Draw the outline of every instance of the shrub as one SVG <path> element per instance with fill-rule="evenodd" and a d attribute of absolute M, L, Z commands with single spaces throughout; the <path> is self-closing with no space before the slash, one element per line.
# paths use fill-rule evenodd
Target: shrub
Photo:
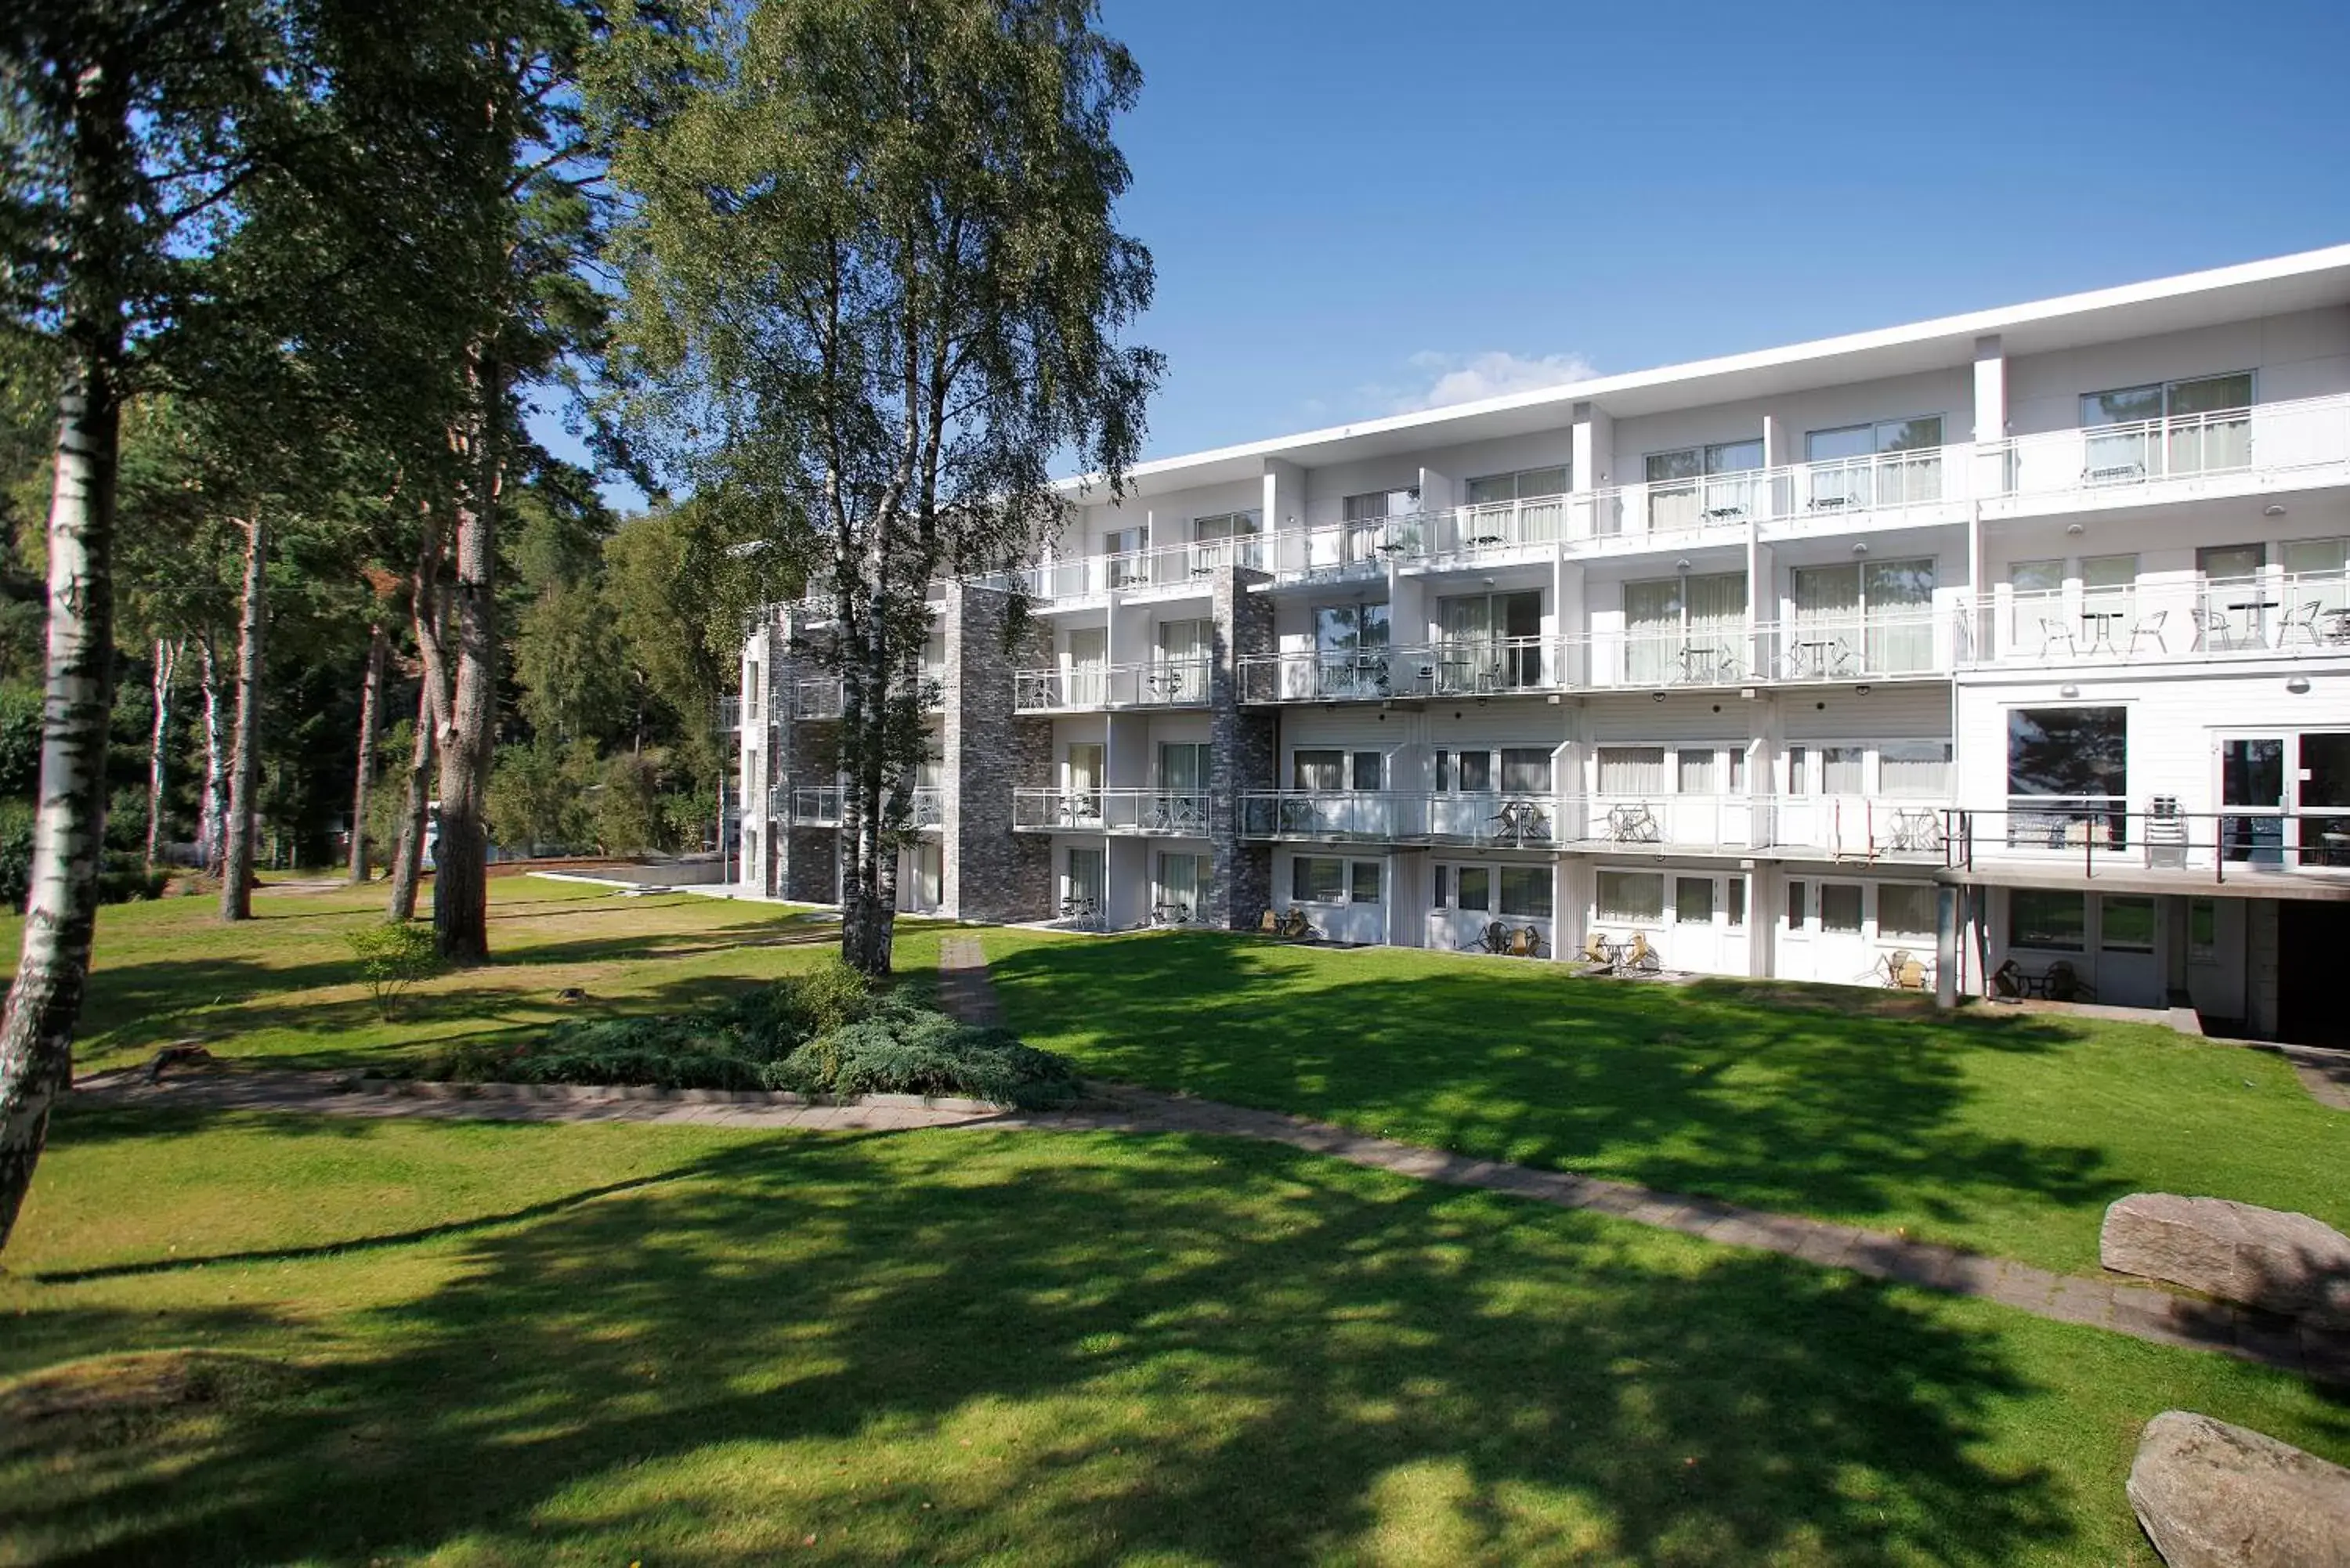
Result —
<path fill-rule="evenodd" d="M 815 969 L 785 978 L 775 987 L 781 1008 L 796 1029 L 796 1040 L 825 1034 L 867 1017 L 877 1004 L 870 980 L 834 954 L 827 957 Z"/>
<path fill-rule="evenodd" d="M 0 800 L 0 898 L 9 909 L 22 911 L 28 895 L 35 814 L 32 805 L 18 800 Z"/>
<path fill-rule="evenodd" d="M 1062 1103 L 1075 1096 L 1078 1082 L 1071 1063 L 1058 1055 L 1027 1046 L 1006 1030 L 967 1026 L 930 1009 L 893 1002 L 867 1016 L 812 1040 L 779 1064 L 770 1077 L 778 1086 L 848 1096 L 878 1092 L 960 1096 L 1028 1106 Z"/>
<path fill-rule="evenodd" d="M 161 898 L 169 877 L 168 872 L 161 868 L 151 870 L 145 866 L 142 853 L 109 850 L 103 857 L 98 880 L 99 902 L 109 904 Z"/>
<path fill-rule="evenodd" d="M 348 933 L 348 940 L 359 963 L 360 973 L 380 1016 L 388 1019 L 398 995 L 411 983 L 434 972 L 440 961 L 432 927 L 413 921 L 390 921 Z"/>

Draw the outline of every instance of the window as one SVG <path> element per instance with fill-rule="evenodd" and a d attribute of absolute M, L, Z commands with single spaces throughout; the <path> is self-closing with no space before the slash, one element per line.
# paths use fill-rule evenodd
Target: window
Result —
<path fill-rule="evenodd" d="M 2322 612 L 2337 611 L 2350 605 L 2350 540 L 2334 538 L 2288 542 L 2282 548 L 2282 563 L 2288 578 L 2286 587 L 2291 609 L 2314 602 Z"/>
<path fill-rule="evenodd" d="M 1211 657 L 1213 637 L 1213 623 L 1205 618 L 1159 621 L 1154 630 L 1154 659 L 1160 665 L 1178 664 L 1201 667 L 1201 685 L 1196 689 L 1183 693 L 1196 700 L 1205 692 L 1204 667 Z"/>
<path fill-rule="evenodd" d="M 1255 535 L 1260 530 L 1259 514 L 1253 511 L 1241 511 L 1193 518 L 1192 535 L 1195 542 L 1217 542 Z"/>
<path fill-rule="evenodd" d="M 1439 691 L 1451 692 L 1512 690 L 1543 684 L 1543 595 L 1537 589 L 1512 593 L 1444 597 L 1438 602 L 1440 640 L 1436 670 Z"/>
<path fill-rule="evenodd" d="M 2194 473 L 2249 465 L 2253 377 L 2243 372 L 2094 392 L 2080 398 L 2081 424 L 2087 432 L 2085 476 L 2089 483 L 2122 483 L 2170 473 Z"/>
<path fill-rule="evenodd" d="M 1604 920 L 1656 923 L 1661 921 L 1664 904 L 1664 876 L 1659 873 L 1601 870 L 1596 875 L 1598 917 Z"/>
<path fill-rule="evenodd" d="M 1501 786 L 1504 792 L 1524 794 L 1547 794 L 1551 787 L 1551 755 L 1547 750 L 1539 748 L 1504 748 L 1501 753 Z"/>
<path fill-rule="evenodd" d="M 1415 513 L 1419 509 L 1420 491 L 1415 486 L 1406 488 L 1349 495 L 1343 499 L 1343 519 L 1348 523 L 1369 522 L 1390 517 L 1402 517 Z"/>
<path fill-rule="evenodd" d="M 1823 793 L 1829 794 L 1860 794 L 1865 793 L 1865 748 L 1852 745 L 1833 745 L 1821 747 Z"/>
<path fill-rule="evenodd" d="M 2024 649 L 2040 649 L 2053 639 L 2053 628 L 2070 628 L 2061 601 L 2065 583 L 2065 563 L 2062 558 L 2012 562 L 2009 570 L 2012 622 L 2010 635 L 2013 648 Z"/>
<path fill-rule="evenodd" d="M 1296 902 L 1317 903 L 1336 903 L 1342 901 L 1346 889 L 1346 862 L 1336 857 L 1298 857 L 1293 858 L 1293 898 Z"/>
<path fill-rule="evenodd" d="M 1382 788 L 1383 772 L 1383 758 L 1380 753 L 1373 751 L 1357 751 L 1351 754 L 1351 787 L 1357 791 L 1378 791 Z"/>
<path fill-rule="evenodd" d="M 1491 872 L 1487 867 L 1463 867 L 1458 869 L 1458 906 L 1461 909 L 1488 912 L 1491 907 L 1490 888 Z"/>
<path fill-rule="evenodd" d="M 1566 493 L 1570 488 L 1570 467 L 1563 465 L 1472 478 L 1466 484 L 1466 501 L 1472 506 L 1551 498 Z"/>
<path fill-rule="evenodd" d="M 2084 947 L 2085 929 L 2085 895 L 2078 892 L 2031 889 L 2012 889 L 2009 895 L 2009 942 L 2012 947 L 2078 951 Z"/>
<path fill-rule="evenodd" d="M 2084 557 L 2081 562 L 2081 576 L 2085 597 L 2109 600 L 2128 595 L 2135 588 L 2138 569 L 2138 556 L 2134 553 Z"/>
<path fill-rule="evenodd" d="M 1099 909 L 1105 896 L 1106 870 L 1104 852 L 1097 848 L 1071 848 L 1066 851 L 1066 898 L 1077 901 L 1086 907 L 1080 912 L 1091 912 Z"/>
<path fill-rule="evenodd" d="M 1680 924 L 1710 924 L 1713 918 L 1714 882 L 1711 877 L 1682 877 L 1675 878 L 1675 919 Z"/>
<path fill-rule="evenodd" d="M 1158 857 L 1157 901 L 1162 914 L 1174 912 L 1188 919 L 1198 915 L 1208 882 L 1208 857 L 1188 853 L 1160 853 Z"/>
<path fill-rule="evenodd" d="M 1439 747 L 1433 753 L 1433 787 L 1437 793 L 1450 793 L 1454 787 L 1456 775 L 1452 752 Z"/>
<path fill-rule="evenodd" d="M 1493 788 L 1492 753 L 1482 752 L 1460 752 L 1455 758 L 1458 778 L 1458 788 L 1461 793 L 1491 793 Z"/>
<path fill-rule="evenodd" d="M 2017 799 L 2043 799 L 2119 806 L 2126 794 L 2127 709 L 2119 705 L 2043 709 L 2012 709 L 2009 711 L 2008 788 L 2012 806 Z"/>
<path fill-rule="evenodd" d="M 1623 597 L 1627 626 L 1625 680 L 1631 684 L 1703 683 L 1736 679 L 1742 674 L 1748 581 L 1743 571 L 1625 583 Z"/>
<path fill-rule="evenodd" d="M 1553 879 L 1551 867 L 1512 865 L 1499 867 L 1500 912 L 1505 917 L 1534 919 L 1550 919 L 1553 916 Z"/>
<path fill-rule="evenodd" d="M 2210 898 L 2191 898 L 2188 905 L 2188 957 L 2191 963 L 2217 963 L 2219 909 L 2217 899 Z"/>
<path fill-rule="evenodd" d="M 1442 909 L 1451 906 L 1451 867 L 1438 863 L 1432 868 L 1432 887 L 1430 909 Z"/>
<path fill-rule="evenodd" d="M 1810 771 L 1807 749 L 1802 745 L 1792 745 L 1787 750 L 1788 782 L 1786 793 L 1792 796 L 1803 796 L 1810 792 Z"/>
<path fill-rule="evenodd" d="M 1342 771 L 1345 765 L 1345 753 L 1335 750 L 1299 750 L 1293 753 L 1293 787 L 1301 790 L 1335 791 L 1342 788 Z"/>
<path fill-rule="evenodd" d="M 745 703 L 746 716 L 749 722 L 754 725 L 760 722 L 760 705 L 762 693 L 761 667 L 755 663 L 746 666 Z"/>
<path fill-rule="evenodd" d="M 1349 901 L 1356 904 L 1378 904 L 1380 900 L 1383 867 L 1379 861 L 1354 861 L 1348 863 L 1349 879 Z"/>
<path fill-rule="evenodd" d="M 1926 798 L 1947 798 L 1952 750 L 1948 742 L 1885 742 L 1879 749 L 1880 783 L 1885 795 Z"/>
<path fill-rule="evenodd" d="M 1389 645 L 1389 607 L 1385 602 L 1316 607 L 1313 612 L 1315 652 L 1325 656 L 1383 652 Z"/>
<path fill-rule="evenodd" d="M 1825 882 L 1820 885 L 1820 923 L 1822 931 L 1841 934 L 1858 934 L 1863 928 L 1863 889 L 1861 885 Z"/>
<path fill-rule="evenodd" d="M 1715 753 L 1710 750 L 1681 749 L 1677 753 L 1679 794 L 1689 795 L 1708 795 L 1712 794 L 1715 771 Z"/>
<path fill-rule="evenodd" d="M 1932 886 L 1888 883 L 1878 887 L 1878 933 L 1881 938 L 1934 939 L 1937 929 L 1937 891 Z"/>
<path fill-rule="evenodd" d="M 1183 742 L 1162 742 L 1159 748 L 1159 784 L 1170 791 L 1203 792 L 1209 788 L 1211 748 L 1207 743 Z"/>
<path fill-rule="evenodd" d="M 1795 644 L 1806 652 L 1796 672 L 1815 675 L 1909 673 L 1930 670 L 1933 664 L 1932 604 L 1937 567 L 1931 557 L 1794 569 L 1792 576 Z"/>
<path fill-rule="evenodd" d="M 1648 795 L 1662 794 L 1664 785 L 1665 751 L 1663 747 L 1603 746 L 1596 749 L 1598 792 L 1603 794 Z"/>
<path fill-rule="evenodd" d="M 1108 531 L 1104 534 L 1103 549 L 1105 555 L 1118 555 L 1139 552 L 1146 548 L 1148 544 L 1148 525 L 1136 525 L 1127 528 Z"/>
<path fill-rule="evenodd" d="M 1809 505 L 1816 510 L 1903 504 L 1937 499 L 1940 494 L 1940 448 L 1943 443 L 1943 420 L 1939 414 L 1810 431 L 1806 436 L 1806 462 L 1811 465 Z"/>
<path fill-rule="evenodd" d="M 1648 525 L 1653 530 L 1691 527 L 1704 522 L 1727 522 L 1742 518 L 1754 510 L 1762 493 L 1759 481 L 1744 477 L 1764 467 L 1763 442 L 1754 439 L 1650 453 L 1646 456 L 1644 473 L 1648 488 Z"/>
<path fill-rule="evenodd" d="M 2154 946 L 2156 917 L 2155 901 L 2150 898 L 2106 895 L 2101 899 L 2100 947 L 2106 950 L 2152 952 Z"/>
<path fill-rule="evenodd" d="M 1790 930 L 1801 930 L 1806 924 L 1807 891 L 1805 881 L 1798 879 L 1786 883 L 1786 923 Z"/>
<path fill-rule="evenodd" d="M 1734 746 L 1727 753 L 1728 773 L 1728 793 L 1733 795 L 1743 795 L 1746 792 L 1746 753 L 1742 748 Z"/>
<path fill-rule="evenodd" d="M 1726 925 L 1733 928 L 1742 927 L 1745 924 L 1747 888 L 1743 876 L 1731 876 L 1725 879 L 1724 918 Z"/>

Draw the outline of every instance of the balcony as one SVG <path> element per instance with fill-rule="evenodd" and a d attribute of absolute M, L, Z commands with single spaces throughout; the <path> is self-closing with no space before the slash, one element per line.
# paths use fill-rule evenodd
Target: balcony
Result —
<path fill-rule="evenodd" d="M 2219 812 L 2187 812 L 2156 796 L 2153 810 L 2133 811 L 2118 797 L 2011 797 L 2003 808 L 1952 810 L 1947 814 L 1946 865 L 1975 880 L 2001 882 L 2003 873 L 2036 886 L 2054 879 L 2105 882 L 2147 891 L 2184 884 L 2220 885 L 2262 877 L 2284 879 L 2315 896 L 2350 898 L 2350 809 L 2247 808 Z"/>
<path fill-rule="evenodd" d="M 1844 795 L 1794 796 L 1648 794 L 1565 795 L 1538 793 L 1411 793 L 1290 790 L 1247 792 L 1242 795 L 1242 833 L 1251 838 L 1312 843 L 1367 843 L 1512 849 L 1567 848 L 1592 853 L 1698 854 L 1772 850 L 1832 859 L 1941 864 L 1945 850 L 1942 802 L 1929 798 Z"/>
<path fill-rule="evenodd" d="M 843 819 L 846 792 L 844 785 L 794 786 L 788 819 L 793 826 L 817 827 L 839 827 Z M 919 830 L 936 828 L 943 824 L 943 790 L 937 786 L 917 786 L 911 793 L 907 826 Z M 774 794 L 779 798 L 783 793 L 779 788 Z"/>
<path fill-rule="evenodd" d="M 1004 579 L 1036 605 L 1053 607 L 1097 601 L 1110 595 L 1175 589 L 1206 592 L 1208 581 L 1222 566 L 1263 566 L 1266 540 L 1262 535 L 1166 545 L 1138 550 L 1063 558 L 1014 572 Z"/>
<path fill-rule="evenodd" d="M 726 734 L 737 732 L 743 728 L 743 702 L 739 696 L 720 698 L 714 717 L 712 734 Z"/>
<path fill-rule="evenodd" d="M 1210 699 L 1211 662 L 1204 657 L 1088 666 L 1080 665 L 1019 670 L 1014 675 L 1014 711 L 1037 713 L 1123 708 L 1158 708 L 1182 709 L 1206 707 Z"/>
<path fill-rule="evenodd" d="M 1474 698 L 1561 691 L 1587 684 L 1584 639 L 1532 638 L 1460 640 L 1344 652 L 1309 651 L 1245 657 L 1238 662 L 1240 701 L 1253 704 L 1380 701 L 1416 698 Z"/>
<path fill-rule="evenodd" d="M 2281 484 L 2350 482 L 2350 396 L 2333 395 L 2191 416 L 2015 437 L 1975 448 L 1975 483 L 1982 498 L 2021 511 L 2045 500 L 2090 504 L 2126 501 L 2179 499 L 2203 493 L 2233 493 Z"/>
<path fill-rule="evenodd" d="M 803 722 L 839 720 L 845 713 L 845 682 L 837 676 L 803 678 L 793 684 L 791 694 L 793 718 Z M 917 672 L 916 694 L 920 709 L 927 712 L 941 711 L 945 706 L 944 666 L 925 664 Z"/>
<path fill-rule="evenodd" d="M 1201 836 L 1222 828 L 1227 817 L 1222 803 L 1204 789 L 1152 787 L 1085 788 L 1064 789 L 1017 788 L 1014 793 L 1014 829 L 1024 831 L 1100 833 L 1168 836 Z"/>
<path fill-rule="evenodd" d="M 2350 574 L 2274 574 L 2254 577 L 2142 582 L 2128 587 L 2006 591 L 1961 609 L 1954 634 L 1960 668 L 2046 668 L 2156 662 L 2202 662 L 2264 659 L 2350 658 Z"/>

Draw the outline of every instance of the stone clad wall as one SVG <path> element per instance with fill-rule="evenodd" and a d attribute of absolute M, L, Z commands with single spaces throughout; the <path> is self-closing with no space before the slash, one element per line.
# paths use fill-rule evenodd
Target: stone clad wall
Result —
<path fill-rule="evenodd" d="M 1027 626 L 1014 647 L 1010 626 L 1011 597 L 1001 590 L 959 582 L 948 586 L 941 620 L 945 644 L 944 707 L 941 721 L 942 807 L 942 913 L 962 919 L 1011 920 L 1043 919 L 1051 897 L 1050 845 L 1044 836 L 1013 833 L 1014 789 L 1048 783 L 1051 740 L 1050 722 L 1014 719 L 1014 670 L 1024 663 L 1049 661 L 1049 639 L 1041 627 Z"/>
<path fill-rule="evenodd" d="M 1241 836 L 1241 791 L 1274 787 L 1277 778 L 1276 727 L 1273 714 L 1245 711 L 1239 705 L 1238 659 L 1275 651 L 1273 608 L 1268 597 L 1246 591 L 1251 585 L 1269 580 L 1265 574 L 1229 565 L 1218 570 L 1212 587 L 1212 613 L 1215 642 L 1211 679 L 1211 787 L 1225 815 L 1214 839 L 1209 917 L 1215 923 L 1233 929 L 1253 923 L 1272 900 L 1272 846 Z"/>

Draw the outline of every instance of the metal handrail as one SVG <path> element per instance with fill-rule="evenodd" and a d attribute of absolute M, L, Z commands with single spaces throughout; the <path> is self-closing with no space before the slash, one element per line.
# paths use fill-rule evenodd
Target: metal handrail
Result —
<path fill-rule="evenodd" d="M 2231 866 L 2241 873 L 2350 872 L 2350 810 L 2243 807 L 2190 811 L 2174 806 L 2132 811 L 2119 796 L 2016 796 L 2006 807 L 1946 809 L 1945 864 L 1948 868 L 1973 871 L 1979 859 L 2061 860 L 2077 853 L 2085 879 L 2113 869 L 2126 859 L 2139 869 L 2210 870 L 2215 884 L 2225 884 Z"/>
<path fill-rule="evenodd" d="M 1207 705 L 1211 696 L 1211 659 L 1201 655 L 1093 665 L 1074 664 L 1015 670 L 1014 701 L 1014 711 L 1045 711 L 1110 707 L 1191 707 Z"/>
<path fill-rule="evenodd" d="M 1229 819 L 1224 801 L 1204 787 L 1175 786 L 1078 786 L 1049 788 L 1022 786 L 1013 790 L 1013 826 L 1015 829 L 1097 833 L 1119 833 L 1196 836 L 1221 831 Z"/>

